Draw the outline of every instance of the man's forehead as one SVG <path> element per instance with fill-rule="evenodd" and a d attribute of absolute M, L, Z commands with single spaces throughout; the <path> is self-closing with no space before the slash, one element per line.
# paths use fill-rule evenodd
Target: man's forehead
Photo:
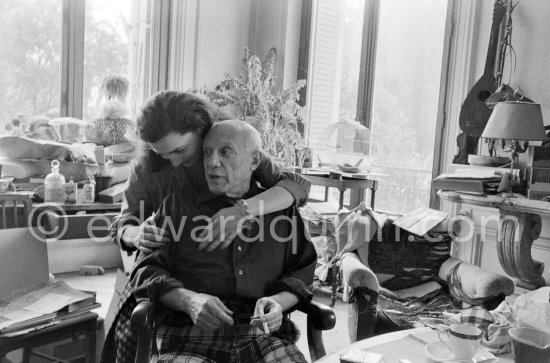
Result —
<path fill-rule="evenodd" d="M 236 129 L 229 127 L 213 127 L 207 135 L 205 139 L 205 145 L 210 145 L 214 144 L 219 146 L 220 143 L 229 143 L 233 144 L 237 143 L 241 140 L 242 136 Z"/>

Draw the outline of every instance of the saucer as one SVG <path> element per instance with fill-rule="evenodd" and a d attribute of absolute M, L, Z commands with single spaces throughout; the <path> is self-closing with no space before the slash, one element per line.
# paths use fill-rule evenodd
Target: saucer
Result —
<path fill-rule="evenodd" d="M 426 354 L 435 362 L 441 362 L 445 361 L 449 363 L 453 362 L 453 355 L 445 345 L 440 341 L 436 341 L 426 345 L 425 350 Z M 486 360 L 493 359 L 497 358 L 494 355 L 487 351 L 484 347 L 480 346 L 475 356 L 473 357 L 472 362 L 480 362 Z M 456 360 L 456 362 L 463 362 L 460 360 Z"/>

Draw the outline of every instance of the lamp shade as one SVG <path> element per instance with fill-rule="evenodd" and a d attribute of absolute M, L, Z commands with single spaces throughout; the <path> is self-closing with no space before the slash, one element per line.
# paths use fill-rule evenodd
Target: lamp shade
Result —
<path fill-rule="evenodd" d="M 545 132 L 540 104 L 515 102 L 501 102 L 496 105 L 481 136 L 484 138 L 492 138 L 512 140 L 535 141 L 543 141 L 548 139 Z"/>

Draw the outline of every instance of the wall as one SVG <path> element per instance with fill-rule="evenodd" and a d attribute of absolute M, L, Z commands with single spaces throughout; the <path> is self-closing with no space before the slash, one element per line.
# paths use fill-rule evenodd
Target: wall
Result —
<path fill-rule="evenodd" d="M 508 75 L 510 70 L 508 57 L 503 79 L 514 88 L 521 86 L 527 96 L 537 102 L 543 104 L 543 115 L 546 124 L 550 124 L 550 92 L 548 92 L 550 85 L 550 72 L 546 72 L 548 61 L 550 57 L 550 45 L 548 37 L 550 33 L 550 23 L 547 19 L 550 15 L 550 2 L 546 0 L 529 0 L 527 1 L 520 1 L 512 14 L 513 25 L 512 44 L 516 54 L 517 66 L 510 79 Z M 483 1 L 481 18 L 480 22 L 484 28 L 490 27 L 490 20 L 492 12 L 491 2 Z"/>
<path fill-rule="evenodd" d="M 301 1 L 281 0 L 276 1 L 268 0 L 254 0 L 251 7 L 250 26 L 250 40 L 249 45 L 251 53 L 258 55 L 262 61 L 272 47 L 277 48 L 277 56 L 275 65 L 276 81 L 277 88 L 285 88 L 296 81 L 298 62 L 298 52 L 300 35 L 301 17 Z"/>
<path fill-rule="evenodd" d="M 550 125 L 550 72 L 546 71 L 547 60 L 550 59 L 550 42 L 548 38 L 550 31 L 550 22 L 546 21 L 550 14 L 550 1 L 542 0 L 519 1 L 512 14 L 513 25 L 512 38 L 512 45 L 516 54 L 516 64 L 515 69 L 511 69 L 509 55 L 507 55 L 503 80 L 514 89 L 520 86 L 526 96 L 541 104 L 545 125 Z M 460 52 L 466 53 L 469 59 L 462 61 L 463 64 L 454 64 L 456 72 L 467 71 L 462 77 L 464 84 L 459 81 L 455 81 L 449 102 L 457 107 L 450 107 L 447 119 L 450 123 L 447 128 L 446 143 L 444 160 L 445 164 L 443 170 L 449 170 L 452 166 L 452 159 L 456 152 L 456 137 L 459 131 L 458 122 L 458 114 L 462 103 L 468 91 L 483 74 L 486 58 L 493 11 L 494 1 L 466 0 L 460 0 L 460 6 L 465 7 L 465 3 L 470 3 L 469 9 L 462 9 L 461 16 L 456 27 L 463 21 L 471 34 L 464 37 L 471 36 L 471 49 L 460 49 L 452 57 L 453 62 L 462 56 Z M 473 14 L 471 19 L 465 19 L 469 16 L 468 11 Z"/>
<path fill-rule="evenodd" d="M 509 57 L 507 54 L 503 80 L 513 88 L 521 87 L 527 97 L 542 105 L 543 117 L 546 125 L 550 125 L 550 72 L 548 72 L 547 60 L 550 59 L 550 42 L 548 36 L 550 32 L 550 24 L 547 20 L 550 15 L 550 1 L 544 0 L 525 0 L 519 2 L 512 15 L 513 24 L 512 45 L 516 54 L 516 68 L 511 70 Z M 451 91 L 451 104 L 459 106 L 450 108 L 450 113 L 447 118 L 453 122 L 447 127 L 444 170 L 450 170 L 455 148 L 455 140 L 458 130 L 458 114 L 462 103 L 470 87 L 482 76 L 487 53 L 494 1 L 466 0 L 460 0 L 464 3 L 471 3 L 470 8 L 465 10 L 459 22 L 465 22 L 470 29 L 472 48 L 463 50 L 471 59 L 462 61 L 463 69 L 469 69 L 468 74 L 463 75 L 463 80 L 468 84 L 462 85 L 459 81 L 455 82 Z M 545 279 L 550 283 L 550 218 L 544 217 L 543 222 L 543 229 L 540 238 L 534 243 L 532 252 L 533 258 L 545 263 Z M 503 272 L 497 260 L 495 235 L 483 241 L 479 241 L 479 253 L 485 257 L 481 259 L 474 258 L 474 263 L 479 263 L 482 267 L 499 272 Z M 452 61 L 460 58 L 462 54 L 454 54 Z M 469 10 L 473 15 L 471 19 L 465 19 Z M 459 65 L 455 65 L 455 71 L 460 72 Z M 525 154 L 519 157 L 525 159 Z"/>
<path fill-rule="evenodd" d="M 193 87 L 214 86 L 224 80 L 226 73 L 239 75 L 244 48 L 248 45 L 249 23 L 251 0 L 229 1 L 210 1 L 191 0 L 187 1 L 174 1 L 170 26 L 169 63 L 169 89 L 186 90 Z"/>
<path fill-rule="evenodd" d="M 248 46 L 252 54 L 257 54 L 262 61 L 273 46 L 277 49 L 276 66 L 275 64 L 276 82 L 279 87 L 288 85 L 296 81 L 300 28 L 301 2 L 286 0 L 248 0 L 216 1 L 189 0 L 175 2 L 172 11 L 169 58 L 169 88 L 183 90 L 193 87 L 214 86 L 223 80 L 226 74 L 239 75 L 244 54 L 244 48 Z"/>

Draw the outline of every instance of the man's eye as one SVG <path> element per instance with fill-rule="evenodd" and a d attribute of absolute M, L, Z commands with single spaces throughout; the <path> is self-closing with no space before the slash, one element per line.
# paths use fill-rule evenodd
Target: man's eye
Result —
<path fill-rule="evenodd" d="M 224 155 L 228 155 L 231 154 L 232 150 L 229 148 L 224 148 L 222 151 L 222 152 Z"/>
<path fill-rule="evenodd" d="M 209 156 L 211 154 L 211 150 L 203 150 L 203 155 L 205 156 Z"/>

